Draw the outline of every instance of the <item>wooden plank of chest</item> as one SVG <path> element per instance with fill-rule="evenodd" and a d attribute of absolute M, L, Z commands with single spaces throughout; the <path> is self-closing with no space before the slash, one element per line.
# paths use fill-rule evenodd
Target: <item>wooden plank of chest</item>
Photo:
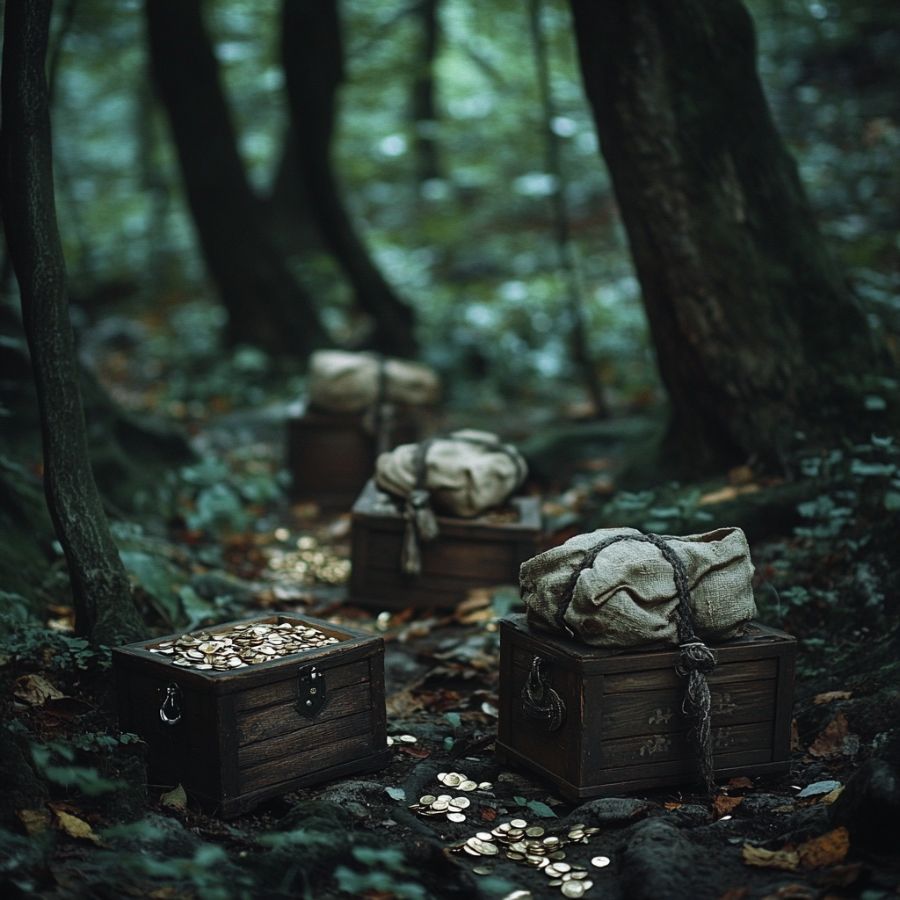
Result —
<path fill-rule="evenodd" d="M 438 574 L 461 577 L 470 571 L 495 570 L 510 571 L 522 561 L 516 558 L 517 545 L 514 539 L 499 540 L 473 536 L 469 539 L 454 538 L 441 535 L 433 542 L 426 542 L 421 545 L 423 570 L 430 574 Z M 369 533 L 366 565 L 373 573 L 381 570 L 398 571 L 402 539 L 400 532 L 392 534 L 378 530 L 373 530 Z"/>
<path fill-rule="evenodd" d="M 253 709 L 291 703 L 297 699 L 297 670 L 304 664 L 301 658 L 295 664 L 285 664 L 284 677 L 263 686 L 237 692 L 234 698 L 234 706 L 237 713 Z M 369 678 L 369 664 L 367 658 L 341 665 L 340 651 L 336 651 L 334 662 L 318 663 L 319 670 L 325 676 L 327 690 L 334 691 L 349 685 L 361 683 Z"/>
<path fill-rule="evenodd" d="M 312 774 L 321 769 L 331 768 L 372 753 L 372 734 L 359 733 L 322 745 L 317 742 L 306 745 L 284 755 L 241 770 L 238 777 L 239 790 L 243 794 L 263 788 L 271 788 L 276 793 L 279 783 L 291 781 L 302 775 Z"/>
<path fill-rule="evenodd" d="M 667 762 L 683 758 L 692 761 L 696 756 L 688 731 L 677 733 L 661 733 L 599 742 L 598 753 L 588 753 L 589 763 L 607 769 L 641 764 L 651 766 L 657 762 Z M 733 726 L 714 727 L 712 734 L 714 756 L 725 753 L 733 755 L 748 751 L 764 751 L 771 755 L 773 724 L 772 720 Z M 591 745 L 586 742 L 586 749 Z"/>
<path fill-rule="evenodd" d="M 318 728 L 323 724 L 369 708 L 372 703 L 371 686 L 368 680 L 358 680 L 353 683 L 337 687 L 329 684 L 326 704 L 317 717 L 310 720 L 301 716 L 296 707 L 296 688 L 292 689 L 294 695 L 283 703 L 254 709 L 239 715 L 237 725 L 238 742 L 241 746 L 268 739 L 286 733 Z"/>
<path fill-rule="evenodd" d="M 690 726 L 690 720 L 682 710 L 685 686 L 683 680 L 676 689 L 611 694 L 596 700 L 590 691 L 585 692 L 589 719 L 596 716 L 598 721 L 597 734 L 604 739 L 681 731 Z M 733 725 L 764 721 L 774 717 L 776 682 L 773 678 L 750 682 L 726 682 L 710 685 L 713 725 Z"/>

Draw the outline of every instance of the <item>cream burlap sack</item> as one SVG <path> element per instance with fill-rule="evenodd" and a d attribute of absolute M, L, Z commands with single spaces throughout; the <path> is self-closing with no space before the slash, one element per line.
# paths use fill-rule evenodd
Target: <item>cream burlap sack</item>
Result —
<path fill-rule="evenodd" d="M 583 642 L 598 647 L 622 649 L 651 645 L 679 644 L 679 633 L 676 618 L 679 602 L 673 566 L 660 548 L 633 528 L 601 529 L 572 539 L 523 563 L 520 569 L 521 594 L 527 608 L 529 623 L 539 628 L 570 635 Z M 746 537 L 740 528 L 721 528 L 710 533 L 680 537 L 662 536 L 662 540 L 682 564 L 690 594 L 694 630 L 699 638 L 717 640 L 738 636 L 756 612 L 751 583 L 753 569 Z M 639 540 L 610 541 L 622 535 L 639 536 Z"/>
<path fill-rule="evenodd" d="M 473 517 L 504 503 L 523 482 L 527 474 L 525 461 L 514 447 L 500 442 L 496 435 L 478 430 L 461 430 L 442 438 L 434 438 L 419 444 L 402 445 L 379 456 L 376 463 L 375 481 L 379 488 L 404 500 L 403 515 L 406 521 L 400 567 L 408 576 L 421 573 L 421 543 L 433 540 L 440 534 L 435 511 L 463 517 Z"/>
<path fill-rule="evenodd" d="M 435 372 L 429 367 L 419 363 L 390 358 L 382 358 L 371 354 L 332 350 L 323 350 L 311 354 L 309 371 L 309 398 L 311 406 L 330 412 L 360 412 L 368 409 L 378 402 L 407 406 L 426 406 L 436 404 L 440 395 L 440 381 Z"/>
<path fill-rule="evenodd" d="M 435 510 L 457 516 L 472 517 L 504 503 L 523 482 L 527 474 L 527 464 L 515 448 L 502 442 L 492 433 L 475 430 L 461 430 L 444 437 L 432 439 L 424 444 L 405 444 L 380 455 L 376 463 L 375 481 L 380 488 L 396 496 L 406 498 L 417 489 L 427 491 Z"/>

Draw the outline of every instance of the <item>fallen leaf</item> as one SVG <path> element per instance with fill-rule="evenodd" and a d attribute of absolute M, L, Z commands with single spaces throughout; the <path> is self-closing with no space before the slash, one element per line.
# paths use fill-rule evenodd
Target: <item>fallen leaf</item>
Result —
<path fill-rule="evenodd" d="M 748 776 L 739 776 L 729 780 L 728 787 L 734 789 L 749 789 L 753 787 L 753 782 Z"/>
<path fill-rule="evenodd" d="M 830 805 L 834 803 L 842 793 L 844 790 L 844 786 L 840 785 L 821 798 L 821 805 Z"/>
<path fill-rule="evenodd" d="M 187 808 L 188 798 L 185 790 L 180 783 L 175 788 L 161 795 L 160 800 L 161 805 L 169 808 L 182 811 Z"/>
<path fill-rule="evenodd" d="M 842 826 L 801 844 L 796 848 L 801 864 L 808 869 L 819 868 L 842 863 L 850 848 L 849 833 L 846 827 Z"/>
<path fill-rule="evenodd" d="M 663 804 L 665 809 L 671 811 L 677 810 L 683 806 L 681 802 L 670 801 Z"/>
<path fill-rule="evenodd" d="M 756 867 L 771 868 L 789 871 L 796 870 L 800 864 L 800 859 L 796 850 L 786 848 L 773 851 L 747 844 L 742 847 L 742 857 L 745 864 Z"/>
<path fill-rule="evenodd" d="M 38 674 L 29 674 L 18 677 L 15 683 L 14 694 L 15 698 L 32 706 L 40 706 L 50 699 L 62 699 L 65 695 L 44 677 Z"/>
<path fill-rule="evenodd" d="M 807 751 L 810 755 L 819 758 L 831 758 L 850 753 L 858 743 L 858 737 L 849 733 L 848 723 L 843 711 L 839 713 L 819 735 Z"/>
<path fill-rule="evenodd" d="M 717 819 L 730 813 L 743 802 L 743 797 L 730 797 L 726 795 L 717 795 L 713 801 L 713 809 Z"/>
<path fill-rule="evenodd" d="M 725 890 L 725 893 L 721 894 L 718 900 L 743 900 L 749 893 L 749 889 L 746 887 L 736 887 Z"/>
<path fill-rule="evenodd" d="M 816 797 L 827 794 L 840 786 L 840 782 L 833 780 L 825 780 L 814 782 L 803 788 L 797 796 L 801 799 Z"/>
<path fill-rule="evenodd" d="M 89 823 L 75 815 L 59 809 L 54 810 L 58 827 L 72 838 L 87 840 L 97 844 L 100 844 L 100 839 L 93 831 Z"/>
<path fill-rule="evenodd" d="M 406 799 L 406 793 L 404 789 L 399 787 L 386 787 L 385 790 L 388 795 L 393 799 L 397 801 L 402 801 Z"/>
<path fill-rule="evenodd" d="M 427 758 L 431 755 L 431 751 L 424 748 L 416 747 L 405 744 L 396 745 L 395 743 L 394 749 L 399 752 L 415 759 L 423 759 Z"/>
<path fill-rule="evenodd" d="M 845 690 L 824 692 L 816 695 L 813 699 L 813 703 L 817 705 L 821 705 L 838 700 L 850 699 L 852 696 L 852 692 Z"/>
<path fill-rule="evenodd" d="M 711 505 L 735 499 L 739 496 L 757 492 L 761 489 L 758 484 L 746 484 L 738 486 L 725 486 L 717 490 L 709 492 L 703 495 L 698 499 L 697 504 L 699 506 Z"/>
<path fill-rule="evenodd" d="M 497 810 L 491 807 L 483 807 L 480 814 L 482 821 L 489 822 L 495 821 L 498 815 Z"/>
<path fill-rule="evenodd" d="M 43 833 L 50 826 L 50 816 L 48 811 L 42 808 L 36 809 L 26 809 L 17 810 L 17 816 L 22 824 L 28 836 L 31 837 Z"/>

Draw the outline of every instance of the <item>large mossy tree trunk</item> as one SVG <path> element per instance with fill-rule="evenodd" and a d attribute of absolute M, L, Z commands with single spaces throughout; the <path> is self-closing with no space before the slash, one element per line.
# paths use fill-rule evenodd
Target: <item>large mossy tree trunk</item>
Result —
<path fill-rule="evenodd" d="M 755 37 L 751 18 L 739 0 L 691 0 L 676 5 L 660 0 L 571 0 L 583 79 L 627 234 L 673 416 L 668 451 L 694 468 L 708 468 L 748 458 L 773 462 L 785 454 L 798 433 L 824 440 L 842 433 L 854 403 L 857 415 L 863 406 L 845 376 L 869 370 L 873 361 L 873 343 L 865 319 L 823 244 L 793 161 L 775 127 L 757 72 Z"/>
<path fill-rule="evenodd" d="M 416 11 L 420 30 L 417 64 L 413 81 L 411 101 L 411 115 L 413 127 L 417 179 L 421 182 L 441 177 L 440 156 L 437 137 L 438 119 L 435 72 L 441 33 L 439 10 L 439 0 L 422 0 Z"/>
<path fill-rule="evenodd" d="M 96 642 L 115 643 L 140 637 L 142 628 L 126 573 L 113 540 L 90 465 L 73 335 L 68 316 L 65 264 L 56 219 L 52 166 L 52 151 L 45 63 L 51 0 L 7 0 L 5 13 L 0 140 L 2 205 L 9 252 L 19 284 L 24 323 L 36 386 L 42 426 L 45 494 L 50 515 L 67 560 L 79 630 Z"/>
<path fill-rule="evenodd" d="M 343 46 L 337 0 L 282 0 L 282 58 L 286 81 L 296 157 L 312 212 L 324 241 L 352 285 L 357 304 L 373 321 L 372 345 L 383 352 L 406 356 L 415 355 L 417 348 L 414 332 L 414 316 L 409 306 L 398 297 L 374 262 L 358 233 L 344 204 L 331 159 L 332 140 L 335 128 L 337 94 L 344 75 Z"/>
<path fill-rule="evenodd" d="M 310 296 L 297 283 L 267 230 L 262 205 L 253 193 L 237 148 L 236 136 L 221 84 L 218 66 L 202 17 L 200 0 L 146 0 L 145 7 L 153 78 L 169 118 L 187 196 L 207 269 L 229 314 L 229 335 L 233 342 L 250 342 L 277 353 L 294 353 L 303 357 L 326 341 Z"/>

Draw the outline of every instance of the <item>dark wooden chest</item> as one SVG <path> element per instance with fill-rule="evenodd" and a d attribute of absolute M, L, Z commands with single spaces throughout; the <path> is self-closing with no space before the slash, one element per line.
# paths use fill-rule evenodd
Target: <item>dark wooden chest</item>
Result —
<path fill-rule="evenodd" d="M 373 472 L 378 451 L 376 434 L 362 413 L 338 414 L 309 409 L 287 420 L 287 463 L 292 479 L 292 495 L 295 499 L 312 501 L 328 509 L 349 509 Z M 419 419 L 411 412 L 402 412 L 394 417 L 386 435 L 386 442 L 390 448 L 418 440 L 420 432 Z"/>
<path fill-rule="evenodd" d="M 613 653 L 528 629 L 524 616 L 511 616 L 501 622 L 500 709 L 497 754 L 501 761 L 526 767 L 552 782 L 566 799 L 577 801 L 593 797 L 691 782 L 698 778 L 698 764 L 689 734 L 690 722 L 682 711 L 684 679 L 675 672 L 678 652 L 669 649 Z M 785 772 L 789 767 L 793 685 L 796 643 L 788 634 L 754 623 L 746 636 L 716 645 L 718 664 L 708 679 L 711 693 L 713 750 L 717 778 Z M 536 657 L 564 709 L 559 724 L 539 717 L 523 703 L 523 689 Z"/>
<path fill-rule="evenodd" d="M 373 771 L 389 763 L 386 737 L 382 638 L 295 614 L 249 619 L 249 625 L 286 623 L 309 626 L 337 639 L 337 643 L 226 671 L 180 667 L 157 648 L 176 641 L 178 635 L 128 645 L 113 650 L 121 729 L 139 734 L 148 744 L 150 783 L 160 785 L 182 784 L 191 797 L 224 816 L 240 814 L 262 801 L 297 788 L 352 773 Z M 207 630 L 212 641 L 246 623 L 230 623 Z"/>
<path fill-rule="evenodd" d="M 349 590 L 350 602 L 382 609 L 427 608 L 453 608 L 474 588 L 518 583 L 520 563 L 542 551 L 540 501 L 535 497 L 515 497 L 507 509 L 470 519 L 438 516 L 440 534 L 434 541 L 422 543 L 422 572 L 415 576 L 406 575 L 400 568 L 405 522 L 398 503 L 381 491 L 370 480 L 352 508 L 352 566 Z"/>

